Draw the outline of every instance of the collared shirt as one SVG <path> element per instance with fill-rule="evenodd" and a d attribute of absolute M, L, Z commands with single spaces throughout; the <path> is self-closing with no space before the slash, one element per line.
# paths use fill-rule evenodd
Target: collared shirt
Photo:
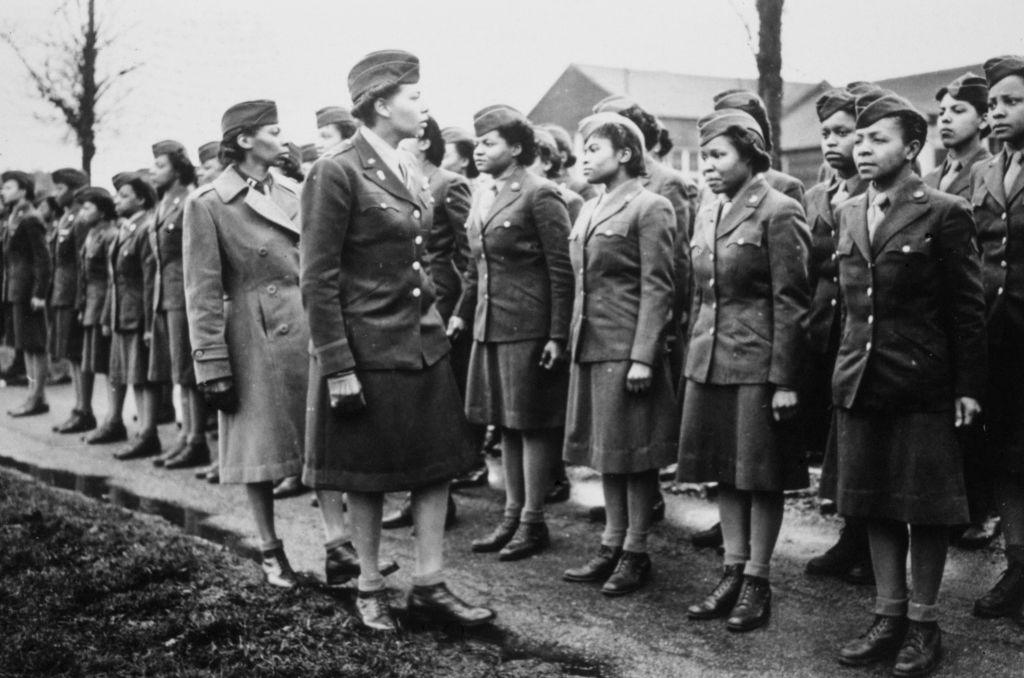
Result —
<path fill-rule="evenodd" d="M 611 191 L 606 191 L 600 194 L 597 199 L 598 201 L 594 209 L 593 214 L 595 218 L 599 216 L 605 207 L 611 204 L 622 195 L 631 191 L 637 186 L 638 179 L 631 179 L 624 182 Z"/>
<path fill-rule="evenodd" d="M 270 191 L 273 186 L 273 175 L 269 172 L 264 180 L 260 181 L 248 175 L 240 169 L 236 164 L 232 166 L 237 173 L 249 187 L 265 195 L 269 195 Z"/>
<path fill-rule="evenodd" d="M 408 184 L 408 173 L 403 162 L 400 152 L 389 144 L 382 138 L 369 128 L 365 126 L 360 128 L 359 133 L 362 134 L 371 147 L 381 158 L 387 166 L 404 184 Z"/>

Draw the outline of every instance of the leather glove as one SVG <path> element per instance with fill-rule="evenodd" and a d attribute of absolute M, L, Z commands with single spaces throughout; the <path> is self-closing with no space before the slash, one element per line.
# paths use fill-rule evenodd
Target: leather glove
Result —
<path fill-rule="evenodd" d="M 327 377 L 327 383 L 330 406 L 335 416 L 343 417 L 363 410 L 366 406 L 361 385 L 355 372 L 348 372 Z"/>
<path fill-rule="evenodd" d="M 237 411 L 239 404 L 237 392 L 232 377 L 223 377 L 199 384 L 198 388 L 209 406 L 229 414 L 233 414 Z"/>

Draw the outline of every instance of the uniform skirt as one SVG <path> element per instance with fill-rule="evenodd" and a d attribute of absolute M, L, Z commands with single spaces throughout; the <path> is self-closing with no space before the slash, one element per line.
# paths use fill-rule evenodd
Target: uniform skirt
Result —
<path fill-rule="evenodd" d="M 307 443 L 303 482 L 314 488 L 376 493 L 402 491 L 443 482 L 467 472 L 478 462 L 470 441 L 470 431 L 463 413 L 458 387 L 447 356 L 433 365 L 420 370 L 356 370 L 367 406 L 358 413 L 337 416 L 330 410 L 325 379 L 321 378 L 315 360 L 311 365 L 308 402 L 318 404 L 307 408 Z"/>
<path fill-rule="evenodd" d="M 679 445 L 677 477 L 678 481 L 692 483 L 717 482 L 732 486 L 739 490 L 776 492 L 807 487 L 809 483 L 807 468 L 800 442 L 799 426 L 792 422 L 774 422 L 770 405 L 775 387 L 769 384 L 729 385 L 701 384 L 687 379 L 685 390 Z"/>
<path fill-rule="evenodd" d="M 103 336 L 101 326 L 94 325 L 83 329 L 83 348 L 81 356 L 81 368 L 83 372 L 97 374 L 108 374 L 110 359 L 110 348 L 111 338 Z"/>
<path fill-rule="evenodd" d="M 57 361 L 67 359 L 77 364 L 81 361 L 83 346 L 83 334 L 84 330 L 78 319 L 78 314 L 73 308 L 67 307 L 49 309 L 48 351 L 52 360 Z"/>
<path fill-rule="evenodd" d="M 652 385 L 646 393 L 636 394 L 626 391 L 626 378 L 632 361 L 611 361 L 571 364 L 564 455 L 566 463 L 590 467 L 602 473 L 615 474 L 637 473 L 667 466 L 675 460 L 679 426 L 679 412 L 671 380 L 671 369 L 664 358 L 653 370 Z"/>
<path fill-rule="evenodd" d="M 171 364 L 167 317 L 165 312 L 158 312 L 153 317 L 152 334 L 149 350 L 149 359 L 147 381 L 154 383 L 166 383 L 171 382 Z"/>
<path fill-rule="evenodd" d="M 951 411 L 910 413 L 871 412 L 836 408 L 830 442 L 830 458 L 834 453 L 834 466 L 823 472 L 822 485 L 835 497 L 839 513 L 845 516 L 867 519 L 886 519 L 910 524 L 933 525 L 955 525 L 967 523 L 969 518 L 964 482 L 962 450 Z"/>
<path fill-rule="evenodd" d="M 557 428 L 564 426 L 568 388 L 568 370 L 561 365 L 551 372 L 539 366 L 546 339 L 532 339 L 523 341 L 498 343 L 474 341 L 471 353 L 466 396 L 466 414 L 470 422 L 477 424 L 493 424 L 513 430 L 531 430 Z"/>
<path fill-rule="evenodd" d="M 110 367 L 108 376 L 110 383 L 117 385 L 139 386 L 148 383 L 149 351 L 144 341 L 143 330 L 122 332 L 115 331 L 111 339 L 111 346 Z"/>
<path fill-rule="evenodd" d="M 185 310 L 167 310 L 166 315 L 172 382 L 187 387 L 192 387 L 196 385 L 193 360 L 186 314 Z"/>
<path fill-rule="evenodd" d="M 44 310 L 31 311 L 29 303 L 6 303 L 5 325 L 8 344 L 17 350 L 21 350 L 30 353 L 44 353 L 47 349 L 47 336 L 46 315 Z"/>
<path fill-rule="evenodd" d="M 989 346 L 989 364 L 994 367 L 989 372 L 989 384 L 984 415 L 987 433 L 985 450 L 980 454 L 982 463 L 998 472 L 1024 473 L 1024 360 L 1018 338 L 1014 343 L 1005 342 L 998 346 Z"/>

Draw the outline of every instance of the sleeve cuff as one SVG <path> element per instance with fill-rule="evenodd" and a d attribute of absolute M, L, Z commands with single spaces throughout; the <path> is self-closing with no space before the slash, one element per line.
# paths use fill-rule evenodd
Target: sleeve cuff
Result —
<path fill-rule="evenodd" d="M 347 339 L 342 339 L 312 349 L 313 356 L 319 361 L 321 374 L 327 375 L 342 372 L 352 371 L 356 368 L 354 357 L 350 349 Z"/>

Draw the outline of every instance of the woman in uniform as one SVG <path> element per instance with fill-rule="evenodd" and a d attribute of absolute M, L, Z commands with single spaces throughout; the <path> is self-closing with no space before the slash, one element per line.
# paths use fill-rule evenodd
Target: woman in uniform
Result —
<path fill-rule="evenodd" d="M 783 518 L 783 491 L 808 485 L 806 466 L 788 421 L 796 414 L 804 327 L 809 301 L 807 270 L 809 238 L 801 204 L 771 188 L 763 175 L 770 162 L 760 125 L 745 112 L 730 109 L 714 112 L 698 122 L 705 180 L 719 200 L 701 205 L 693 237 L 694 289 L 679 450 L 678 480 L 684 482 L 718 482 L 721 526 L 725 547 L 724 575 L 706 599 L 688 608 L 690 619 L 728 618 L 727 629 L 741 633 L 766 624 L 771 614 L 770 561 Z"/>
<path fill-rule="evenodd" d="M 591 183 L 604 185 L 603 195 L 587 202 L 569 237 L 571 261 L 576 277 L 570 346 L 572 355 L 564 461 L 600 471 L 607 517 L 597 556 L 582 566 L 565 571 L 564 579 L 574 582 L 603 582 L 602 592 L 611 597 L 638 590 L 651 576 L 651 561 L 647 552 L 647 536 L 652 521 L 651 506 L 658 493 L 658 469 L 671 463 L 676 451 L 679 415 L 665 348 L 666 331 L 670 326 L 674 276 L 672 255 L 676 226 L 669 201 L 641 187 L 645 161 L 643 133 L 628 119 L 607 112 L 584 119 L 579 128 L 584 139 L 583 173 Z"/>
<path fill-rule="evenodd" d="M 91 442 L 103 442 L 126 435 L 123 420 L 123 409 L 127 388 L 132 387 L 142 436 L 156 435 L 156 413 L 160 395 L 160 386 L 149 381 L 149 348 L 146 341 L 153 314 L 152 298 L 156 272 L 155 256 L 150 247 L 150 234 L 153 223 L 153 210 L 156 204 L 156 193 L 148 181 L 135 173 L 122 173 L 114 177 L 113 183 L 117 191 L 114 201 L 122 222 L 108 252 L 108 262 L 111 279 L 103 314 L 104 331 L 111 337 L 111 352 L 109 378 L 112 395 L 111 411 L 106 421 L 97 431 Z"/>
<path fill-rule="evenodd" d="M 553 137 L 557 145 L 557 151 L 561 161 L 557 179 L 552 179 L 560 186 L 581 196 L 585 201 L 597 197 L 598 192 L 595 186 L 583 179 L 571 175 L 570 169 L 576 165 L 577 159 L 574 152 L 574 146 L 572 138 L 564 128 L 554 123 L 547 123 L 539 126 L 538 129 L 542 129 Z"/>
<path fill-rule="evenodd" d="M 902 98 L 890 94 L 857 100 L 855 158 L 860 176 L 871 183 L 866 192 L 837 208 L 840 236 L 837 248 L 840 291 L 844 302 L 844 321 L 833 380 L 834 435 L 837 455 L 837 503 L 840 514 L 865 521 L 876 582 L 875 618 L 866 634 L 842 647 L 838 660 L 856 666 L 895 658 L 894 676 L 923 676 L 937 668 L 941 652 L 937 599 L 945 561 L 950 526 L 967 522 L 962 455 L 956 429 L 971 425 L 981 411 L 977 400 L 985 379 L 984 301 L 972 218 L 965 202 L 926 187 L 912 169 L 927 136 L 927 120 Z M 911 587 L 907 583 L 907 553 L 910 557 Z"/>
<path fill-rule="evenodd" d="M 806 441 L 805 448 L 815 460 L 828 457 L 823 475 L 834 476 L 834 450 L 826 451 L 832 415 L 831 383 L 839 341 L 841 318 L 836 249 L 839 233 L 835 215 L 835 208 L 850 198 L 863 193 L 868 184 L 858 174 L 853 154 L 855 135 L 855 96 L 844 88 L 835 88 L 823 94 L 815 103 L 820 125 L 823 157 L 830 170 L 828 178 L 812 187 L 804 196 L 804 205 L 811 234 L 810 268 L 811 305 L 808 320 L 808 348 L 801 398 L 801 415 Z M 866 584 L 873 581 L 867 535 L 862 523 L 856 520 L 845 521 L 837 542 L 824 553 L 809 560 L 806 566 L 807 574 L 819 576 L 835 576 L 851 583 Z M 834 501 L 827 483 L 822 483 L 826 497 Z"/>
<path fill-rule="evenodd" d="M 344 141 L 352 137 L 358 128 L 358 123 L 349 110 L 340 106 L 328 106 L 316 111 L 317 138 L 315 143 L 318 154 L 321 156 L 335 148 Z"/>
<path fill-rule="evenodd" d="M 971 174 L 971 197 L 982 257 L 982 273 L 987 311 L 986 319 L 990 370 L 985 413 L 987 463 L 994 478 L 994 489 L 1003 528 L 1007 569 L 989 592 L 975 602 L 974 614 L 981 617 L 1015 617 L 1024 624 L 1024 416 L 1024 358 L 1020 349 L 1024 342 L 1024 172 L 1021 165 L 1024 152 L 1024 56 L 1004 56 L 991 59 L 985 63 L 989 103 L 988 119 L 994 139 L 1003 143 L 1003 150 L 989 161 L 976 165 Z"/>
<path fill-rule="evenodd" d="M 475 143 L 472 135 L 462 129 L 454 127 L 447 127 L 442 130 L 442 137 L 445 142 L 445 152 L 441 164 L 441 168 L 461 175 L 472 181 L 479 177 L 479 173 L 473 161 L 473 154 Z"/>
<path fill-rule="evenodd" d="M 494 184 L 476 194 L 466 229 L 475 265 L 469 268 L 464 292 L 449 323 L 449 334 L 455 338 L 472 322 L 474 336 L 465 409 L 471 423 L 482 425 L 492 423 L 501 429 L 506 496 L 504 516 L 492 533 L 472 543 L 475 552 L 498 552 L 501 560 L 519 560 L 546 549 L 551 539 L 544 519 L 544 498 L 551 485 L 551 469 L 559 454 L 564 423 L 568 376 L 563 356 L 572 304 L 572 275 L 568 255 L 569 216 L 558 186 L 527 171 L 537 155 L 533 129 L 522 114 L 508 106 L 494 105 L 477 112 L 474 121 L 477 143 L 474 158 L 478 170 L 492 177 Z"/>
<path fill-rule="evenodd" d="M 24 403 L 8 412 L 13 418 L 48 413 L 49 407 L 45 397 L 47 332 L 45 315 L 46 293 L 50 283 L 50 262 L 46 249 L 46 235 L 45 226 L 33 206 L 35 185 L 31 174 L 19 171 L 8 171 L 0 175 L 0 194 L 7 217 L 2 236 L 2 262 L 3 268 L 1 300 L 5 310 L 4 325 L 8 342 L 15 350 L 24 352 L 29 383 L 29 392 Z"/>
<path fill-rule="evenodd" d="M 420 64 L 415 56 L 395 49 L 371 53 L 353 67 L 348 79 L 354 114 L 364 125 L 349 142 L 315 164 L 302 192 L 302 293 L 312 341 L 309 375 L 306 463 L 302 479 L 315 488 L 346 492 L 359 566 L 357 611 L 364 626 L 386 632 L 396 631 L 378 558 L 384 493 L 411 490 L 415 540 L 415 561 L 408 607 L 412 616 L 465 625 L 485 624 L 495 617 L 491 610 L 466 604 L 448 589 L 442 569 L 444 525 L 449 481 L 475 463 L 457 385 L 448 360 L 449 347 L 424 264 L 426 238 L 431 222 L 430 191 L 396 147 L 401 139 L 416 136 L 427 118 L 418 86 Z"/>
<path fill-rule="evenodd" d="M 115 203 L 107 190 L 97 187 L 84 188 L 79 198 L 82 204 L 78 218 L 84 228 L 88 229 L 79 253 L 78 270 L 79 274 L 77 311 L 83 330 L 83 341 L 81 361 L 82 402 L 78 407 L 91 415 L 95 378 L 97 374 L 108 375 L 110 356 L 110 336 L 103 331 L 103 309 L 106 303 L 109 284 L 108 252 L 113 241 L 117 236 Z M 108 410 L 112 411 L 115 399 L 108 382 Z"/>
<path fill-rule="evenodd" d="M 201 186 L 210 183 L 223 172 L 224 166 L 220 154 L 220 141 L 210 141 L 200 146 L 198 150 L 198 156 L 199 164 L 196 168 L 196 183 Z"/>

